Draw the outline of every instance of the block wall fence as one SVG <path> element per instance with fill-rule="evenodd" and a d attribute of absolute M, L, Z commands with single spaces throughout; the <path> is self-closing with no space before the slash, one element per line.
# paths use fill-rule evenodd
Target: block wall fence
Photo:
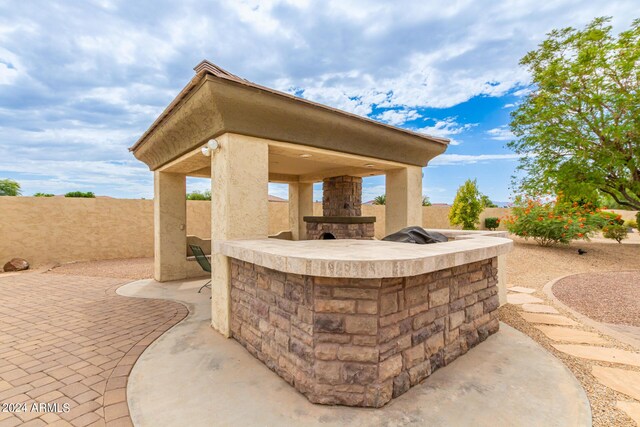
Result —
<path fill-rule="evenodd" d="M 88 260 L 148 257 L 153 256 L 153 200 L 102 198 L 89 199 L 73 198 L 0 197 L 0 266 L 14 257 L 26 258 L 32 266 Z M 187 201 L 187 234 L 208 238 L 211 232 L 210 201 Z M 423 207 L 422 226 L 426 228 L 443 229 L 452 228 L 448 221 L 449 207 L 443 206 Z M 288 202 L 269 202 L 269 234 L 275 234 L 288 228 Z M 376 216 L 375 238 L 385 237 L 385 206 L 362 205 L 362 216 Z M 503 217 L 509 214 L 509 208 L 488 208 L 481 214 L 481 227 L 485 217 Z M 627 211 L 615 211 L 627 219 L 634 219 L 635 212 Z M 314 203 L 314 215 L 322 216 L 322 203 Z"/>

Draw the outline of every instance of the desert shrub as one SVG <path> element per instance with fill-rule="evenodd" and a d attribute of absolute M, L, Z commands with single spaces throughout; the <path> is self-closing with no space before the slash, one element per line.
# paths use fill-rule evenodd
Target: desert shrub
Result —
<path fill-rule="evenodd" d="M 485 219 L 485 226 L 487 229 L 494 230 L 498 228 L 500 223 L 500 219 L 496 217 L 488 217 L 486 218 Z"/>
<path fill-rule="evenodd" d="M 211 191 L 209 190 L 205 190 L 204 192 L 196 191 L 191 192 L 186 195 L 187 200 L 211 200 Z"/>
<path fill-rule="evenodd" d="M 503 220 L 510 232 L 526 239 L 531 238 L 542 246 L 551 246 L 559 243 L 568 244 L 573 240 L 581 239 L 588 240 L 589 236 L 602 227 L 605 220 L 600 214 L 598 209 L 593 209 L 590 203 L 581 205 L 564 201 L 561 196 L 551 202 L 540 199 L 517 198 L 512 209 L 512 214 Z"/>
<path fill-rule="evenodd" d="M 33 195 L 35 197 L 54 197 L 54 194 L 48 193 L 47 193 L 38 192 Z"/>
<path fill-rule="evenodd" d="M 449 213 L 449 220 L 451 225 L 462 225 L 464 230 L 476 230 L 476 225 L 479 221 L 479 217 L 484 207 L 482 203 L 482 196 L 477 187 L 477 181 L 469 179 L 459 188 Z"/>
<path fill-rule="evenodd" d="M 624 222 L 624 226 L 628 228 L 637 229 L 638 227 L 636 220 L 627 220 L 625 221 Z"/>
<path fill-rule="evenodd" d="M 69 192 L 65 194 L 65 197 L 74 198 L 95 198 L 95 194 L 92 192 L 87 192 L 75 191 L 73 192 Z"/>
<path fill-rule="evenodd" d="M 620 244 L 622 240 L 627 238 L 628 229 L 625 225 L 613 224 L 609 224 L 604 226 L 602 230 L 604 237 L 615 240 Z"/>

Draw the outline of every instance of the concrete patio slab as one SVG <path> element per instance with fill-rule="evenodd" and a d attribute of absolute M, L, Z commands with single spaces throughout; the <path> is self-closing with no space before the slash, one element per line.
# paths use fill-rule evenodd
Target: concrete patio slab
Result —
<path fill-rule="evenodd" d="M 640 353 L 631 352 L 614 348 L 600 347 L 572 344 L 554 344 L 553 346 L 558 350 L 571 355 L 587 359 L 613 363 L 617 363 L 640 367 Z"/>
<path fill-rule="evenodd" d="M 591 425 L 590 407 L 584 391 L 566 367 L 527 336 L 502 323 L 499 332 L 461 358 L 434 373 L 424 382 L 380 409 L 356 408 L 314 405 L 252 356 L 234 340 L 224 338 L 210 327 L 210 302 L 208 294 L 196 294 L 201 281 L 159 283 L 148 280 L 128 284 L 117 290 L 121 295 L 182 301 L 190 308 L 189 316 L 161 337 L 145 351 L 132 370 L 127 389 L 128 401 L 133 422 L 139 426 L 188 425 L 192 426 L 227 425 L 303 425 L 307 426 L 438 425 L 535 425 L 581 426 Z"/>
<path fill-rule="evenodd" d="M 539 313 L 526 313 L 524 312 L 519 314 L 527 321 L 531 323 L 536 323 L 552 325 L 567 326 L 577 326 L 578 323 L 567 317 L 559 315 L 555 315 Z"/>
<path fill-rule="evenodd" d="M 527 303 L 531 304 L 538 303 L 543 303 L 543 300 L 534 296 L 522 293 L 511 293 L 507 295 L 507 303 L 518 305 Z"/>
<path fill-rule="evenodd" d="M 619 409 L 626 413 L 636 424 L 640 425 L 640 403 L 636 402 L 626 401 L 618 401 L 616 405 L 618 409 Z"/>
<path fill-rule="evenodd" d="M 507 291 L 518 292 L 520 293 L 531 294 L 535 292 L 535 289 L 526 287 L 518 286 L 507 287 Z"/>
<path fill-rule="evenodd" d="M 527 312 L 536 313 L 559 314 L 558 310 L 551 306 L 542 304 L 523 304 L 522 309 Z"/>
<path fill-rule="evenodd" d="M 608 342 L 595 333 L 566 327 L 559 326 L 539 325 L 534 326 L 546 335 L 546 336 L 555 341 L 561 341 L 580 344 L 605 344 Z"/>
<path fill-rule="evenodd" d="M 623 394 L 640 401 L 640 372 L 623 369 L 598 366 L 597 365 L 592 367 L 592 373 L 597 380 L 604 385 Z"/>

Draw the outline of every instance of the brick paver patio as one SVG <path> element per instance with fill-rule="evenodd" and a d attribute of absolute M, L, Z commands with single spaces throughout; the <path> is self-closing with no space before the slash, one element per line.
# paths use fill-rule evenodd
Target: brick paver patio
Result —
<path fill-rule="evenodd" d="M 7 412 L 7 407 L 0 407 L 0 427 L 22 425 L 120 426 L 131 425 L 127 403 L 126 388 L 129 373 L 140 354 L 159 336 L 186 316 L 188 311 L 183 305 L 169 301 L 121 297 L 114 290 L 127 281 L 120 279 L 31 273 L 0 278 L 0 405 L 15 404 L 26 403 L 26 412 Z M 34 404 L 50 404 L 49 410 L 32 411 Z M 63 411 L 64 403 L 68 404 L 68 411 Z"/>

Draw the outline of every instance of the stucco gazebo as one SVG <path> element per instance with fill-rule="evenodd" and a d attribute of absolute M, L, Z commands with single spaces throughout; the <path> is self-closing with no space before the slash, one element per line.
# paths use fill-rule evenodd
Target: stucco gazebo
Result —
<path fill-rule="evenodd" d="M 196 75 L 133 146 L 129 149 L 154 172 L 155 245 L 154 278 L 161 282 L 181 279 L 198 274 L 198 266 L 186 259 L 186 176 L 211 178 L 212 210 L 212 240 L 247 239 L 268 237 L 268 182 L 289 183 L 290 228 L 294 241 L 307 238 L 303 216 L 313 216 L 313 184 L 326 178 L 345 175 L 360 177 L 386 175 L 386 202 L 385 231 L 389 234 L 407 226 L 422 224 L 422 168 L 433 158 L 446 150 L 448 140 L 407 131 L 258 85 L 236 76 L 205 60 L 195 67 Z M 227 313 L 229 286 L 227 257 L 213 252 L 212 258 L 214 306 L 212 324 L 221 333 L 229 335 L 229 323 Z M 221 146 L 212 156 L 204 156 L 201 149 L 213 138 Z"/>
<path fill-rule="evenodd" d="M 373 240 L 373 217 L 361 217 L 361 177 L 380 175 L 386 176 L 385 234 L 389 234 L 408 226 L 422 226 L 422 167 L 445 150 L 449 141 L 389 126 L 248 82 L 204 60 L 195 69 L 197 74 L 130 150 L 154 172 L 155 256 L 154 278 L 159 282 L 183 279 L 198 274 L 198 266 L 186 257 L 186 176 L 211 178 L 212 300 L 211 325 L 220 333 L 235 340 L 314 403 L 378 407 L 423 381 L 435 370 L 451 362 L 498 330 L 499 274 L 504 274 L 504 256 L 513 244 L 504 233 L 444 231 L 449 241 L 425 246 Z M 268 182 L 289 183 L 289 227 L 288 240 L 269 238 Z M 313 216 L 313 183 L 323 181 L 323 216 Z"/>

